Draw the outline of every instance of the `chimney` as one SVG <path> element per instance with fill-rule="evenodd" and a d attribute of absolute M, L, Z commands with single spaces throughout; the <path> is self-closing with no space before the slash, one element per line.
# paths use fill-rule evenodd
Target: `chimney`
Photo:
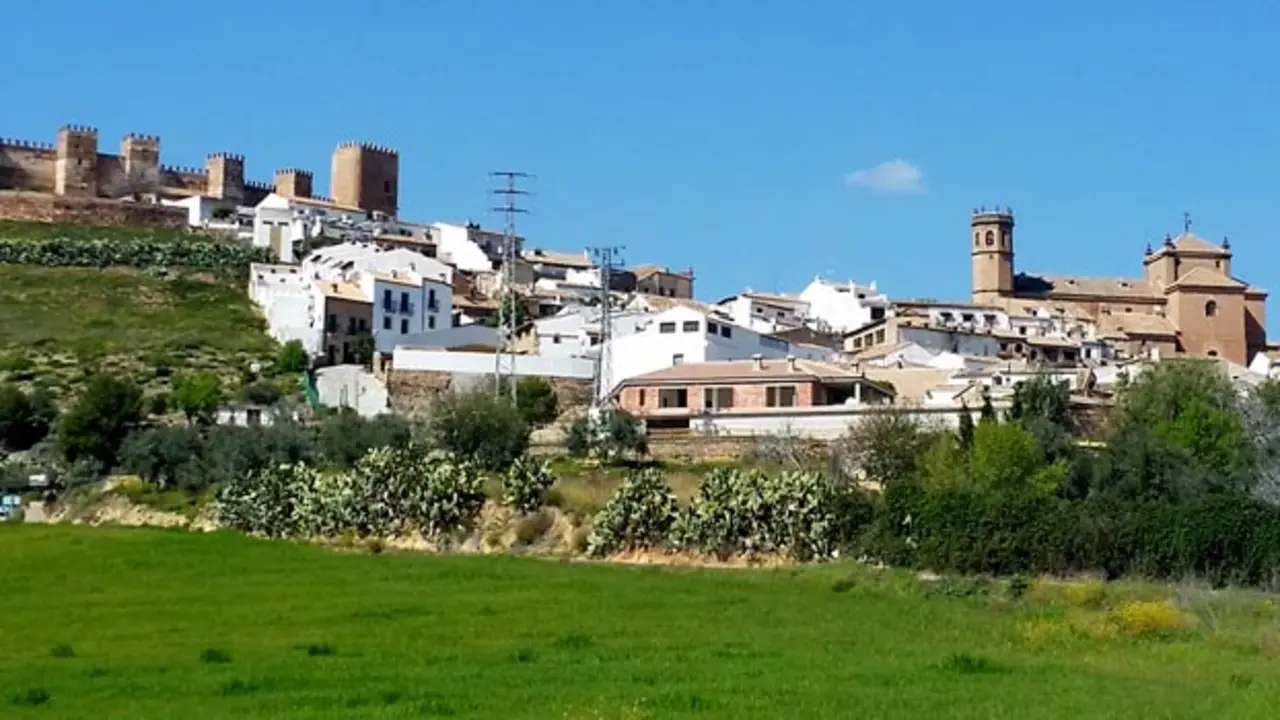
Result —
<path fill-rule="evenodd" d="M 754 353 L 751 357 L 753 364 L 754 370 L 763 370 L 764 368 L 763 356 L 759 353 Z"/>
<path fill-rule="evenodd" d="M 790 372 L 797 372 L 796 357 L 793 355 L 787 355 L 786 358 L 787 365 Z"/>

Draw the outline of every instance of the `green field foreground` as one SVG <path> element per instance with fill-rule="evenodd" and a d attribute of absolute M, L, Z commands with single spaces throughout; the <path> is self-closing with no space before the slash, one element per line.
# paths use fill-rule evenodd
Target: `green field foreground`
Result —
<path fill-rule="evenodd" d="M 1029 642 L 1028 627 L 1049 627 L 1071 609 L 1054 604 L 926 592 L 912 575 L 845 564 L 793 570 L 698 570 L 580 563 L 530 558 L 354 554 L 230 534 L 111 528 L 3 526 L 0 537 L 0 718 L 332 718 L 465 717 L 520 718 L 1133 718 L 1274 717 L 1280 694 L 1280 648 L 1262 642 L 1277 628 L 1267 600 L 1243 595 L 1221 608 L 1221 626 L 1156 639 L 1060 637 L 1046 642 Z"/>

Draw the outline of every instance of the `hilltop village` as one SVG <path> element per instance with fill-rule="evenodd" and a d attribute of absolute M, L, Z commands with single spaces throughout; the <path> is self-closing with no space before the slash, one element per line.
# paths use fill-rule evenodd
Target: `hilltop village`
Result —
<path fill-rule="evenodd" d="M 209 154 L 202 168 L 163 165 L 160 138 L 129 133 L 111 154 L 93 127 L 65 126 L 51 143 L 0 139 L 0 219 L 185 229 L 255 248 L 261 261 L 251 264 L 245 291 L 259 309 L 273 340 L 301 344 L 317 372 L 322 402 L 351 407 L 364 416 L 410 411 L 431 394 L 489 377 L 507 356 L 511 375 L 543 377 L 586 404 L 611 404 L 640 417 L 650 431 L 751 435 L 784 431 L 831 438 L 865 415 L 893 405 L 953 424 L 961 411 L 983 404 L 1007 405 L 1015 385 L 1035 373 L 1048 373 L 1069 385 L 1075 403 L 1100 404 L 1131 369 L 1177 357 L 1215 358 L 1238 383 L 1256 384 L 1275 374 L 1277 358 L 1265 338 L 1265 291 L 1236 276 L 1230 244 L 1183 232 L 1152 244 L 1133 239 L 1133 277 L 1105 278 L 1023 271 L 1015 264 L 1015 217 L 1008 208 L 976 208 L 965 227 L 957 217 L 955 256 L 967 251 L 971 261 L 972 296 L 947 300 L 902 298 L 870 281 L 817 277 L 791 294 L 744 290 L 728 297 L 697 298 L 694 269 L 642 264 L 621 268 L 585 248 L 554 246 L 478 224 L 404 218 L 400 211 L 399 155 L 393 148 L 343 141 L 331 154 L 329 194 L 318 194 L 309 169 L 278 168 L 268 180 L 249 180 L 247 158 L 227 151 Z"/>

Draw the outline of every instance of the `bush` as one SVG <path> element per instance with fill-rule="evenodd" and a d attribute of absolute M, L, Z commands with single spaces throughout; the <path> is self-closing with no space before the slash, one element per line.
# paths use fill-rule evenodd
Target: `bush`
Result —
<path fill-rule="evenodd" d="M 505 469 L 526 451 L 531 431 L 518 410 L 507 399 L 482 390 L 443 394 L 433 406 L 427 427 L 427 435 L 434 446 L 444 449 L 487 470 L 494 471 Z"/>
<path fill-rule="evenodd" d="M 521 513 L 532 513 L 541 507 L 546 494 L 555 480 L 547 463 L 523 456 L 512 464 L 502 478 L 503 502 Z"/>
<path fill-rule="evenodd" d="M 204 443 L 198 432 L 191 428 L 154 428 L 131 433 L 122 444 L 119 456 L 120 468 L 131 474 L 137 475 L 150 484 L 162 489 L 178 486 L 191 489 L 201 489 L 207 485 L 206 469 L 201 461 L 204 454 Z"/>
<path fill-rule="evenodd" d="M 90 378 L 82 394 L 57 424 L 57 441 L 66 459 L 73 463 L 91 458 L 105 468 L 113 467 L 120 444 L 141 417 L 142 394 L 136 384 L 109 376 L 100 375 Z"/>
<path fill-rule="evenodd" d="M 642 456 L 648 453 L 647 438 L 642 425 L 638 418 L 622 410 L 605 408 L 577 419 L 569 427 L 566 434 L 566 450 L 574 457 L 595 457 L 604 463 L 612 463 L 628 455 Z"/>
<path fill-rule="evenodd" d="M 174 408 L 184 413 L 189 422 L 211 423 L 225 399 L 220 378 L 213 372 L 199 372 L 188 375 L 181 375 L 175 379 L 170 400 Z"/>
<path fill-rule="evenodd" d="M 234 243 L 207 242 L 192 237 L 179 242 L 140 238 L 88 239 L 57 238 L 43 239 L 0 238 L 0 264 L 29 265 L 52 267 L 133 267 L 147 269 L 186 268 L 242 274 L 247 273 L 250 263 L 271 261 L 269 249 Z"/>
<path fill-rule="evenodd" d="M 301 342 L 297 340 L 290 340 L 282 345 L 277 354 L 275 369 L 281 372 L 292 373 L 301 373 L 308 369 L 310 361 L 306 351 Z"/>
<path fill-rule="evenodd" d="M 917 477 L 920 460 L 933 443 L 936 434 L 928 431 L 915 417 L 906 412 L 891 409 L 885 412 L 870 415 L 852 428 L 834 447 L 835 463 L 844 477 L 878 483 L 882 485 Z"/>
<path fill-rule="evenodd" d="M 268 381 L 255 381 L 242 386 L 238 394 L 239 401 L 255 405 L 272 406 L 279 402 L 281 398 L 281 391 L 277 385 Z"/>
<path fill-rule="evenodd" d="M 409 423 L 401 417 L 390 415 L 381 415 L 366 420 L 347 407 L 323 419 L 318 432 L 318 445 L 322 459 L 340 468 L 351 467 L 372 449 L 387 447 L 398 448 L 407 446 L 412 438 L 412 429 Z"/>
<path fill-rule="evenodd" d="M 593 555 L 603 556 L 622 551 L 657 548 L 666 544 L 669 531 L 675 518 L 676 506 L 675 497 L 661 474 L 650 468 L 629 475 L 596 516 L 588 543 L 589 552 Z"/>
<path fill-rule="evenodd" d="M 555 421 L 559 412 L 557 396 L 551 382 L 541 377 L 530 376 L 520 378 L 517 382 L 517 404 L 524 421 L 531 427 L 539 427 L 547 425 Z"/>
<path fill-rule="evenodd" d="M 839 491 L 826 477 L 815 473 L 786 472 L 770 475 L 760 472 L 744 472 L 728 469 L 716 469 L 704 478 L 692 503 L 679 513 L 673 532 L 675 543 L 684 548 L 723 556 L 743 554 L 748 556 L 782 554 L 801 560 L 831 557 L 839 546 L 841 534 Z"/>
<path fill-rule="evenodd" d="M 10 383 L 0 384 L 0 447 L 12 451 L 27 450 L 46 437 L 56 419 L 56 410 L 47 391 L 38 389 L 29 394 L 22 391 L 17 385 Z"/>

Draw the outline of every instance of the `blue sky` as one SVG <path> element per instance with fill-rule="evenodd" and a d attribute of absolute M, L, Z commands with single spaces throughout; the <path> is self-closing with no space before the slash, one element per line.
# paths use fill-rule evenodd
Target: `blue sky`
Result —
<path fill-rule="evenodd" d="M 625 260 L 695 268 L 699 297 L 711 298 L 743 288 L 797 290 L 817 272 L 878 283 L 893 296 L 966 297 L 969 288 L 967 215 L 975 205 L 1010 205 L 1017 215 L 1017 260 L 1021 269 L 1080 274 L 1138 275 L 1143 246 L 1180 229 L 1182 212 L 1191 212 L 1195 231 L 1213 240 L 1230 235 L 1241 277 L 1280 291 L 1280 92 L 1280 47 L 1273 42 L 1280 9 L 1274 2 L 1078 1 L 1072 3 L 812 0 L 516 0 L 172 2 L 40 0 L 7 7 L 7 57 L 27 58 L 35 72 L 6 73 L 0 135 L 49 140 L 62 123 L 94 124 L 111 148 L 127 130 L 159 134 L 168 164 L 199 165 L 212 150 L 244 153 L 250 178 L 267 181 L 276 166 L 309 166 L 326 189 L 329 154 L 339 140 L 356 139 L 397 147 L 402 156 L 401 213 L 410 220 L 479 220 L 491 225 L 488 170 L 514 168 L 538 174 L 524 230 L 534 245 L 570 250 L 598 244 L 626 245 Z M 885 190 L 850 183 L 854 173 L 899 161 L 871 174 Z"/>

